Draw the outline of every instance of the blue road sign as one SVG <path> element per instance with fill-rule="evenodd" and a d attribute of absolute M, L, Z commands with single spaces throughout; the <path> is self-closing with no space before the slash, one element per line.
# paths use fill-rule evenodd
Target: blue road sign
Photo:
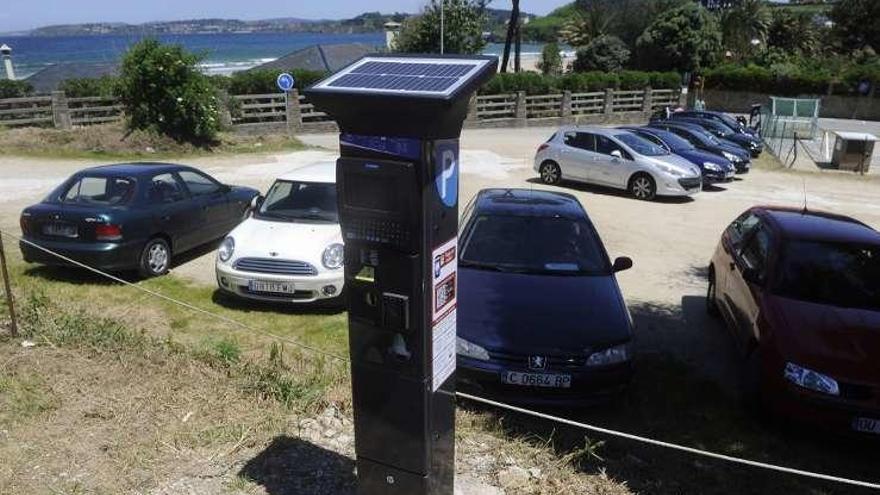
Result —
<path fill-rule="evenodd" d="M 277 77 L 276 83 L 279 89 L 284 92 L 289 92 L 294 88 L 295 82 L 295 78 L 291 74 L 287 73 L 282 73 Z"/>

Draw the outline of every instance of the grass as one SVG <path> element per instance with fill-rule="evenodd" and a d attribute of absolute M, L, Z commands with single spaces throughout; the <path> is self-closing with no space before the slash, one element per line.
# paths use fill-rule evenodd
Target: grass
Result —
<path fill-rule="evenodd" d="M 66 130 L 33 127 L 10 129 L 0 128 L 0 149 L 11 155 L 60 159 L 159 160 L 172 158 L 212 156 L 252 153 L 266 153 L 301 150 L 306 147 L 296 138 L 281 134 L 271 134 L 251 136 L 228 133 L 221 133 L 216 144 L 209 147 L 200 147 L 185 143 L 179 143 L 167 137 L 144 131 L 127 132 L 121 123 L 113 123 Z"/>

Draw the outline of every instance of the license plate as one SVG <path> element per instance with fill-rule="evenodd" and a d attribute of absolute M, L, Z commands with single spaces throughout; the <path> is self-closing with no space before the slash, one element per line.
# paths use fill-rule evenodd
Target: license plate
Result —
<path fill-rule="evenodd" d="M 43 234 L 51 236 L 74 238 L 78 236 L 76 226 L 67 224 L 54 223 L 43 224 L 42 230 Z"/>
<path fill-rule="evenodd" d="M 251 292 L 274 293 L 289 294 L 293 294 L 295 290 L 294 284 L 281 282 L 263 281 L 249 281 L 249 289 Z"/>
<path fill-rule="evenodd" d="M 853 429 L 860 432 L 869 433 L 880 434 L 880 419 L 864 418 L 855 418 L 852 425 Z"/>
<path fill-rule="evenodd" d="M 509 371 L 502 375 L 502 383 L 524 386 L 552 388 L 570 388 L 571 384 L 571 375 L 557 374 L 531 373 Z"/>

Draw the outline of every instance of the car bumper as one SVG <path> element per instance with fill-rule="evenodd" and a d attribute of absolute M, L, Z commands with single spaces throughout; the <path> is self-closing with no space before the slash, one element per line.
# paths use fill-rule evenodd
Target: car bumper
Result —
<path fill-rule="evenodd" d="M 743 162 L 735 162 L 734 165 L 736 169 L 736 173 L 739 174 L 744 174 L 749 172 L 751 168 L 751 162 L 741 161 Z"/>
<path fill-rule="evenodd" d="M 314 276 L 293 276 L 244 272 L 236 270 L 230 266 L 222 263 L 217 263 L 215 268 L 218 287 L 225 292 L 247 299 L 271 302 L 306 303 L 335 298 L 342 294 L 344 282 L 344 275 L 342 269 L 329 272 L 320 272 Z M 282 282 L 294 285 L 295 292 L 291 294 L 252 292 L 249 288 L 252 281 Z"/>
<path fill-rule="evenodd" d="M 140 252 L 144 241 L 132 241 L 120 243 L 106 242 L 93 242 L 57 241 L 38 239 L 26 238 L 24 239 L 55 253 L 93 268 L 105 271 L 120 271 L 138 268 Z M 25 261 L 29 263 L 35 263 L 53 266 L 71 266 L 76 265 L 23 241 L 19 241 L 19 247 Z"/>
<path fill-rule="evenodd" d="M 734 169 L 727 172 L 721 172 L 705 170 L 703 176 L 703 185 L 710 184 L 721 183 L 730 181 L 734 177 L 735 173 Z"/>
<path fill-rule="evenodd" d="M 773 414 L 781 418 L 790 419 L 802 425 L 816 428 L 829 432 L 871 438 L 880 440 L 880 432 L 872 433 L 857 431 L 854 426 L 856 421 L 861 418 L 870 419 L 880 423 L 880 404 L 874 404 L 821 397 L 817 394 L 799 390 L 795 386 L 786 384 L 776 386 L 765 392 L 765 402 Z"/>
<path fill-rule="evenodd" d="M 632 375 L 632 363 L 601 369 L 581 370 L 549 370 L 545 373 L 572 375 L 571 386 L 567 388 L 548 388 L 507 384 L 502 382 L 502 375 L 509 371 L 533 373 L 533 370 L 459 356 L 457 360 L 457 387 L 461 390 L 512 404 L 525 405 L 576 406 L 606 402 L 620 395 L 630 382 Z"/>
<path fill-rule="evenodd" d="M 657 182 L 657 194 L 661 196 L 689 196 L 697 193 L 702 190 L 702 178 L 692 184 L 685 186 L 680 183 L 679 179 L 670 177 L 669 178 L 661 177 Z"/>

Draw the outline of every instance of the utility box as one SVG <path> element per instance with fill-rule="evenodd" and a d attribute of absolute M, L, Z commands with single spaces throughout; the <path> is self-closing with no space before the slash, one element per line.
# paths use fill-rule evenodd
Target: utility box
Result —
<path fill-rule="evenodd" d="M 341 129 L 337 179 L 338 208 L 345 246 L 345 269 L 359 495 L 452 495 L 454 483 L 454 442 L 458 220 L 459 138 L 471 95 L 497 71 L 497 57 L 389 56 L 365 56 L 304 92 L 314 106 L 334 118 Z"/>
<path fill-rule="evenodd" d="M 832 157 L 832 166 L 838 169 L 858 172 L 863 173 L 868 173 L 870 169 L 874 147 L 874 143 L 879 139 L 875 136 L 867 133 L 836 131 L 834 133 L 836 137 Z"/>

